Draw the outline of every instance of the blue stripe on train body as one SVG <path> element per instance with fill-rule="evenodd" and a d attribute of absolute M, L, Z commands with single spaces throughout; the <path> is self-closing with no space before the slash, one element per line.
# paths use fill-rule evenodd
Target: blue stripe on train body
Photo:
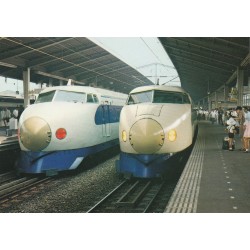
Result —
<path fill-rule="evenodd" d="M 120 114 L 122 107 L 122 106 L 101 105 L 100 105 L 97 109 L 95 115 L 95 121 L 96 125 L 100 125 L 108 123 L 114 123 L 119 122 Z"/>
<path fill-rule="evenodd" d="M 68 170 L 72 170 L 78 167 L 82 160 L 88 156 L 97 153 L 114 146 L 119 144 L 119 140 L 117 139 L 111 141 L 93 146 L 79 149 L 65 150 L 46 152 L 21 151 L 19 160 L 17 163 L 17 171 L 20 173 L 46 173 L 52 171 L 56 172 L 61 171 Z"/>

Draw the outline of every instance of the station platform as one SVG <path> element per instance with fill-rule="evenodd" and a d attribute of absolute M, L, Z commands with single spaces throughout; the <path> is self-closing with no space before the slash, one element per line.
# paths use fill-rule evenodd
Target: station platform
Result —
<path fill-rule="evenodd" d="M 20 147 L 18 141 L 17 130 L 11 129 L 10 131 L 9 127 L 0 127 L 0 173 L 3 173 L 7 171 L 12 171 L 20 150 Z"/>
<path fill-rule="evenodd" d="M 6 143 L 10 143 L 10 142 L 14 143 L 18 143 L 17 129 L 16 131 L 16 129 L 12 129 L 10 130 L 8 126 L 6 127 L 0 127 L 0 147 L 6 144 Z"/>
<path fill-rule="evenodd" d="M 245 153 L 240 151 L 241 143 L 239 135 L 235 135 L 235 151 L 222 150 L 222 140 L 227 134 L 224 126 L 216 124 L 212 124 L 208 121 L 199 121 L 199 129 L 197 138 L 191 154 L 173 194 L 165 210 L 168 213 L 250 213 L 250 153 Z"/>

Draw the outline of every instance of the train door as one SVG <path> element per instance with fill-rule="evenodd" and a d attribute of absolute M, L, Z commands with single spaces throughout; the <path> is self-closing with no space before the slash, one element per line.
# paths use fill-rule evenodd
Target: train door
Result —
<path fill-rule="evenodd" d="M 103 136 L 106 137 L 110 137 L 111 135 L 110 117 L 110 105 L 108 104 L 103 104 L 102 107 L 102 111 L 103 119 L 102 128 Z"/>

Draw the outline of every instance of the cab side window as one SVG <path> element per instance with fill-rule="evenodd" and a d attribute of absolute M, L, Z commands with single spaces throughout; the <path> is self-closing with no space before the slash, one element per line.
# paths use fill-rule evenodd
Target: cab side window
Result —
<path fill-rule="evenodd" d="M 98 103 L 99 102 L 98 97 L 94 94 L 87 94 L 87 102 L 90 103 Z"/>
<path fill-rule="evenodd" d="M 94 93 L 93 95 L 93 99 L 95 103 L 98 103 L 99 102 L 98 98 Z"/>

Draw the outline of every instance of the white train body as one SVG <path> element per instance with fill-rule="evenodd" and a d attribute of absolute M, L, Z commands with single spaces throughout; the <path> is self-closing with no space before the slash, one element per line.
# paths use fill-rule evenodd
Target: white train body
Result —
<path fill-rule="evenodd" d="M 154 85 L 150 86 L 140 87 L 133 90 L 130 94 L 126 105 L 122 109 L 120 117 L 119 136 L 121 152 L 120 159 L 117 163 L 117 172 L 124 174 L 130 174 L 136 177 L 153 177 L 161 175 L 164 171 L 166 167 L 166 160 L 174 154 L 183 150 L 190 146 L 192 143 L 197 124 L 196 119 L 196 112 L 192 108 L 192 101 L 190 97 L 182 88 L 165 86 Z"/>
<path fill-rule="evenodd" d="M 35 104 L 28 107 L 23 113 L 19 121 L 19 142 L 21 149 L 21 157 L 17 163 L 17 167 L 19 172 L 33 173 L 54 172 L 76 168 L 85 157 L 92 154 L 112 146 L 118 143 L 119 117 L 121 108 L 125 103 L 127 95 L 107 90 L 89 87 L 71 86 L 60 86 L 47 88 L 41 92 Z"/>

